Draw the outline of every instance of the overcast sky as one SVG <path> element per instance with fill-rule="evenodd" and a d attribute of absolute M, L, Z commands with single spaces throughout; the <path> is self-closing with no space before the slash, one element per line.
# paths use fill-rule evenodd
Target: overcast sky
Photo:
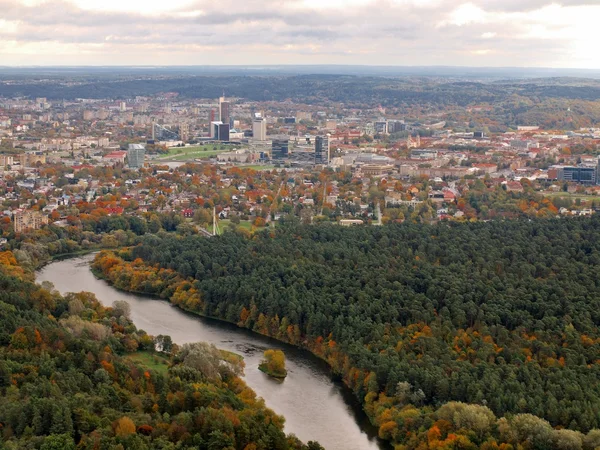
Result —
<path fill-rule="evenodd" d="M 470 0 L 277 0 L 63 0 L 0 0 L 0 65 L 177 65 L 350 64 L 385 65 L 522 66 L 588 68 L 600 69 L 600 0 Z"/>

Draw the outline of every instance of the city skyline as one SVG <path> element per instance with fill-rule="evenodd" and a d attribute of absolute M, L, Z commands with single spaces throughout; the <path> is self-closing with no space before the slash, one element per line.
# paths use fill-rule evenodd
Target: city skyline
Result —
<path fill-rule="evenodd" d="M 517 67 L 600 68 L 600 58 L 594 48 L 600 34 L 594 22 L 600 15 L 600 5 L 591 0 L 566 0 L 555 2 L 544 0 L 505 1 L 495 0 L 450 1 L 446 0 L 283 0 L 272 2 L 227 0 L 217 3 L 200 0 L 175 0 L 167 2 L 73 0 L 69 1 L 0 0 L 4 16 L 0 20 L 0 53 L 3 65 L 218 65 L 321 64 L 424 66 Z"/>

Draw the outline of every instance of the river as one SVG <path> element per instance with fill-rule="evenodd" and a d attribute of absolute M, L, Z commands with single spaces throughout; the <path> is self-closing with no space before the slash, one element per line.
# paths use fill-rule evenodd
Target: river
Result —
<path fill-rule="evenodd" d="M 366 450 L 387 449 L 387 445 L 377 439 L 376 433 L 350 391 L 341 383 L 332 381 L 327 365 L 308 352 L 220 321 L 203 318 L 187 313 L 166 302 L 150 297 L 118 291 L 106 282 L 95 277 L 89 267 L 93 254 L 79 257 L 52 262 L 36 273 L 38 282 L 50 281 L 60 293 L 86 291 L 94 293 L 102 304 L 110 305 L 116 300 L 125 300 L 131 305 L 131 318 L 136 326 L 152 335 L 170 335 L 177 344 L 204 341 L 214 344 L 220 348 L 243 355 L 246 364 L 244 380 L 277 413 L 285 417 L 285 431 L 296 435 L 303 441 L 315 440 L 328 450 Z M 263 352 L 266 348 L 277 348 L 285 351 L 288 377 L 282 382 L 274 380 L 257 369 Z"/>

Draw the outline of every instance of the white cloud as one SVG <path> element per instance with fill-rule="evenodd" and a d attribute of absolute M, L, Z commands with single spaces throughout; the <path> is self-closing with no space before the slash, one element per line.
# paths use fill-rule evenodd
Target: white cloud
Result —
<path fill-rule="evenodd" d="M 19 25 L 18 21 L 9 21 L 1 19 L 0 20 L 0 33 L 3 34 L 10 34 L 15 33 L 18 31 Z"/>
<path fill-rule="evenodd" d="M 486 12 L 482 9 L 472 3 L 467 3 L 461 5 L 454 10 L 450 15 L 448 21 L 444 24 L 450 24 L 458 26 L 461 26 L 473 23 L 482 23 L 486 21 Z"/>
<path fill-rule="evenodd" d="M 154 0 L 104 0 L 100 1 L 90 0 L 71 0 L 73 4 L 80 8 L 85 10 L 100 11 L 125 12 L 130 12 L 144 14 L 153 14 L 171 11 L 181 9 L 189 6 L 195 2 L 192 0 L 170 0 L 166 1 Z"/>
<path fill-rule="evenodd" d="M 364 6 L 370 4 L 374 0 L 302 0 L 297 6 L 301 8 L 310 9 L 317 9 L 315 10 L 324 9 L 326 10 L 331 9 L 345 9 L 354 7 L 359 6 Z"/>
<path fill-rule="evenodd" d="M 596 22 L 600 14 L 598 0 L 562 0 L 556 5 L 549 0 L 330 0 L 172 0 L 159 2 L 151 0 L 0 0 L 0 52 L 3 64 L 199 64 L 349 64 L 452 65 L 600 67 L 600 58 L 595 48 L 600 39 Z"/>

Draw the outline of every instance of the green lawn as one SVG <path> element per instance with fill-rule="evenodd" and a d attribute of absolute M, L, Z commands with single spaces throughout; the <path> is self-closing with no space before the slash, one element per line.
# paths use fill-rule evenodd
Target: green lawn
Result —
<path fill-rule="evenodd" d="M 273 165 L 250 165 L 246 166 L 240 166 L 246 169 L 252 169 L 258 171 L 267 170 L 271 170 L 275 168 L 275 166 Z"/>
<path fill-rule="evenodd" d="M 236 226 L 239 228 L 244 229 L 251 232 L 253 227 L 252 222 L 247 220 L 243 220 Z M 220 233 L 223 233 L 224 231 L 228 226 L 231 222 L 231 220 L 229 219 L 219 219 L 218 222 Z M 257 228 L 257 230 L 263 229 L 265 227 L 259 227 L 261 228 Z"/>
<path fill-rule="evenodd" d="M 218 151 L 211 150 L 206 151 L 202 151 L 193 153 L 189 153 L 185 155 L 179 155 L 171 158 L 178 161 L 184 161 L 198 159 L 208 159 L 221 153 L 225 153 L 225 150 L 216 150 Z"/>
<path fill-rule="evenodd" d="M 574 200 L 578 199 L 593 202 L 593 201 L 600 202 L 600 196 L 564 192 L 563 190 L 559 192 L 544 192 L 543 195 L 547 197 L 554 198 L 562 198 Z"/>
<path fill-rule="evenodd" d="M 158 160 L 170 160 L 183 161 L 197 159 L 206 159 L 224 152 L 232 150 L 228 148 L 214 150 L 214 145 L 200 145 L 202 146 L 182 147 L 178 147 L 170 148 L 167 154 L 159 157 Z"/>
<path fill-rule="evenodd" d="M 206 159 L 215 156 L 228 150 L 213 150 L 213 148 L 209 146 L 204 147 L 196 147 L 173 149 L 172 150 L 179 150 L 168 156 L 162 157 L 160 159 L 183 161 L 197 159 Z"/>
<path fill-rule="evenodd" d="M 146 351 L 138 351 L 138 352 L 127 354 L 126 357 L 131 360 L 152 370 L 154 370 L 162 374 L 166 374 L 168 369 L 168 359 L 161 355 L 157 353 Z"/>
<path fill-rule="evenodd" d="M 200 146 L 180 147 L 173 147 L 168 149 L 168 153 L 163 157 L 171 157 L 184 154 L 193 153 L 206 150 L 212 150 L 212 146 L 198 145 Z"/>

